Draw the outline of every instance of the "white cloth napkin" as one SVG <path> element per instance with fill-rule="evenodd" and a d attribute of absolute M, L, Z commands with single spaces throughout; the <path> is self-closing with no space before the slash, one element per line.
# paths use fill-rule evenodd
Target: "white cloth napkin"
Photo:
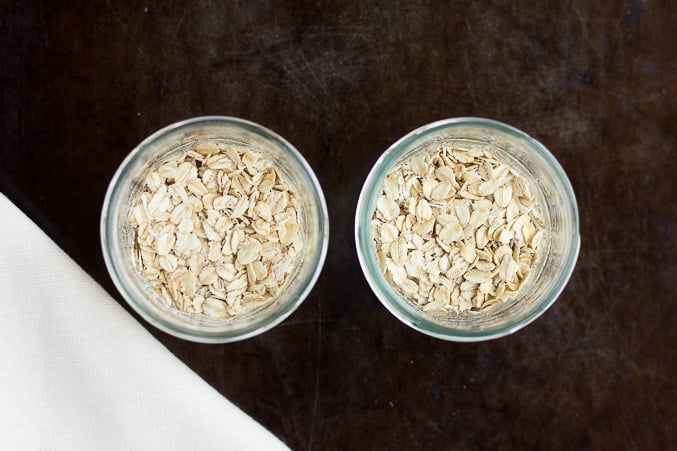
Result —
<path fill-rule="evenodd" d="M 175 357 L 146 331 L 29 219 L 0 193 L 0 449 L 137 450 L 275 450 L 288 449 L 274 436 L 218 393 Z"/>

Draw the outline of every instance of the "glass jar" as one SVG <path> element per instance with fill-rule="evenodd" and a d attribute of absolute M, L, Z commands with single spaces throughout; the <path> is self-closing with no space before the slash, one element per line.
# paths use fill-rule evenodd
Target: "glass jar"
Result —
<path fill-rule="evenodd" d="M 572 274 L 580 248 L 579 223 L 577 205 L 573 189 L 563 169 L 550 152 L 539 142 L 520 130 L 500 122 L 486 119 L 469 117 L 443 120 L 422 126 L 403 137 L 387 149 L 374 165 L 363 186 L 356 209 L 355 238 L 359 261 L 366 279 L 379 300 L 393 315 L 412 328 L 434 337 L 454 341 L 481 341 L 508 335 L 529 324 L 545 312 L 556 300 Z M 375 204 L 385 178 L 390 171 L 415 155 L 442 143 L 463 148 L 477 146 L 489 149 L 501 160 L 514 167 L 529 181 L 533 194 L 540 205 L 545 225 L 536 265 L 515 297 L 483 310 L 466 313 L 428 313 L 408 300 L 388 283 L 378 266 L 370 223 L 374 212 Z"/>
<path fill-rule="evenodd" d="M 138 145 L 121 164 L 109 185 L 103 205 L 100 225 L 101 243 L 106 266 L 113 281 L 124 298 L 137 313 L 154 326 L 172 335 L 193 341 L 214 343 L 241 340 L 261 333 L 280 323 L 296 309 L 308 295 L 320 274 L 327 253 L 329 229 L 327 207 L 321 187 L 309 164 L 293 146 L 279 135 L 255 123 L 232 117 L 209 116 L 189 119 L 168 126 L 154 133 Z M 152 168 L 156 168 L 164 162 L 179 157 L 185 149 L 193 149 L 196 143 L 205 141 L 230 144 L 262 153 L 273 162 L 274 166 L 296 190 L 299 204 L 300 228 L 304 245 L 297 264 L 274 300 L 248 313 L 226 319 L 213 319 L 201 314 L 183 312 L 166 304 L 158 293 L 136 270 L 132 255 L 135 233 L 129 221 L 129 210 L 133 200 L 143 188 L 146 173 Z"/>

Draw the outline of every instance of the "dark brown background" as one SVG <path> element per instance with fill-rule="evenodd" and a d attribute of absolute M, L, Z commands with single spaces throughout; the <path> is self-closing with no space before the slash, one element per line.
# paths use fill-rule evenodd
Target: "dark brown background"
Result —
<path fill-rule="evenodd" d="M 106 272 L 99 247 L 98 220 L 105 189 L 118 164 L 135 145 L 158 128 L 180 119 L 207 114 L 232 115 L 256 121 L 280 133 L 297 146 L 319 175 L 329 205 L 331 234 L 328 258 L 318 284 L 300 309 L 277 328 L 251 340 L 227 345 L 205 345 L 181 341 L 144 325 L 169 349 L 218 390 L 295 449 L 665 449 L 677 446 L 676 336 L 676 159 L 677 9 L 671 0 L 636 2 L 533 1 L 377 2 L 116 2 L 3 1 L 0 6 L 2 99 L 0 188 L 123 305 Z M 372 164 L 387 146 L 412 129 L 437 119 L 466 115 L 491 117 L 521 128 L 547 144 L 566 170 L 577 194 L 581 218 L 582 251 L 573 278 L 557 303 L 538 321 L 512 336 L 480 344 L 454 344 L 431 339 L 402 325 L 381 306 L 368 287 L 357 264 L 352 229 L 358 192 Z"/>

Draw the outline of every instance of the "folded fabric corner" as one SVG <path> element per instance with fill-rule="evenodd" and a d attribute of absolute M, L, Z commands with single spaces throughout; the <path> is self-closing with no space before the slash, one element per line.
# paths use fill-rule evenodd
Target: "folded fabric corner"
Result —
<path fill-rule="evenodd" d="M 0 373 L 0 449 L 119 449 L 282 450 L 288 448 L 268 431 L 222 396 L 174 356 L 140 325 L 27 217 L 0 193 L 0 357 L 3 363 Z"/>

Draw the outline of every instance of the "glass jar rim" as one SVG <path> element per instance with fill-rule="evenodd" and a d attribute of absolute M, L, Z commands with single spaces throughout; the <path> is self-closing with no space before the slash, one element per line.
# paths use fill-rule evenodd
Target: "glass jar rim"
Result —
<path fill-rule="evenodd" d="M 100 221 L 100 241 L 105 264 L 112 281 L 127 303 L 146 321 L 161 330 L 174 336 L 196 342 L 213 343 L 222 343 L 242 340 L 265 332 L 283 321 L 301 305 L 317 282 L 325 262 L 328 249 L 329 225 L 327 205 L 320 183 L 310 165 L 296 148 L 284 138 L 275 132 L 257 123 L 236 117 L 211 115 L 190 118 L 170 124 L 156 131 L 135 146 L 118 167 L 108 186 L 104 200 Z M 122 191 L 129 170 L 138 159 L 142 158 L 146 150 L 163 137 L 199 126 L 226 125 L 234 126 L 269 140 L 280 146 L 301 168 L 313 188 L 312 198 L 317 204 L 318 221 L 321 227 L 318 236 L 319 241 L 318 252 L 314 254 L 312 269 L 304 280 L 301 291 L 294 297 L 294 301 L 283 306 L 270 318 L 264 318 L 241 330 L 206 331 L 186 327 L 178 321 L 171 321 L 156 312 L 157 306 L 150 306 L 153 301 L 144 297 L 140 299 L 129 287 L 120 262 L 113 256 L 111 246 L 114 241 L 114 212 L 122 198 Z"/>
<path fill-rule="evenodd" d="M 367 281 L 376 296 L 386 309 L 403 323 L 420 332 L 433 337 L 450 341 L 469 342 L 483 341 L 503 337 L 523 328 L 541 316 L 557 299 L 565 287 L 573 272 L 580 250 L 579 218 L 577 204 L 573 188 L 563 168 L 550 151 L 540 142 L 521 130 L 499 121 L 477 117 L 456 117 L 437 121 L 426 124 L 408 133 L 387 148 L 374 164 L 364 183 L 357 203 L 354 234 L 359 263 Z M 530 149 L 537 152 L 545 159 L 557 176 L 568 197 L 574 228 L 570 231 L 573 241 L 555 286 L 545 301 L 539 304 L 519 321 L 491 329 L 479 331 L 459 329 L 432 321 L 405 302 L 401 298 L 381 274 L 373 249 L 370 224 L 376 194 L 385 176 L 406 150 L 411 149 L 415 143 L 424 142 L 425 138 L 448 129 L 462 126 L 494 130 L 524 141 Z"/>

